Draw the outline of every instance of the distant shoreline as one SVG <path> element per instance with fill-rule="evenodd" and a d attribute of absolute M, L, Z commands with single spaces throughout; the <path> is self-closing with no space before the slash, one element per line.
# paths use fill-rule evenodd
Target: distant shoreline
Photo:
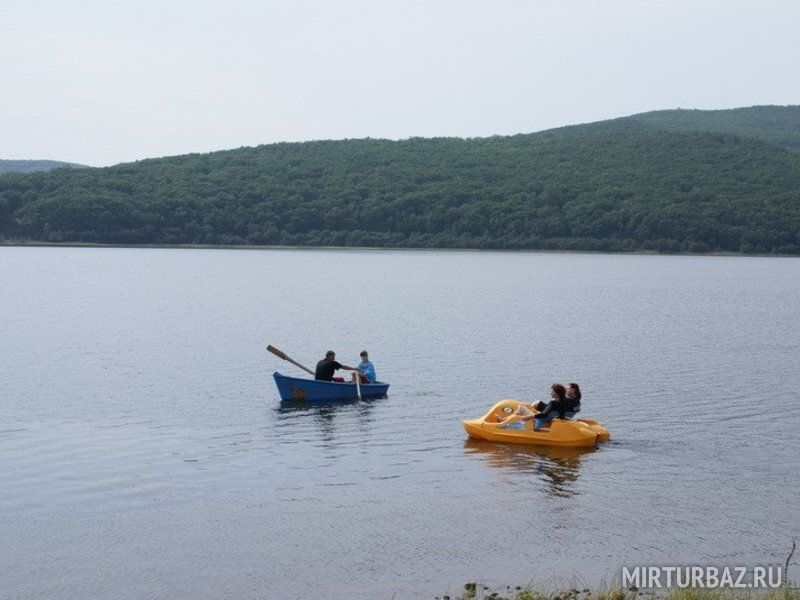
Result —
<path fill-rule="evenodd" d="M 635 251 L 606 251 L 584 250 L 478 248 L 426 247 L 352 246 L 296 245 L 235 245 L 201 244 L 112 244 L 89 242 L 58 242 L 2 240 L 0 246 L 11 247 L 120 248 L 145 249 L 182 249 L 205 250 L 312 250 L 357 251 L 456 252 L 558 254 L 614 255 L 645 256 L 676 256 L 699 257 L 705 256 L 722 257 L 739 257 L 800 258 L 800 255 L 790 254 L 723 252 L 664 252 L 639 250 Z"/>

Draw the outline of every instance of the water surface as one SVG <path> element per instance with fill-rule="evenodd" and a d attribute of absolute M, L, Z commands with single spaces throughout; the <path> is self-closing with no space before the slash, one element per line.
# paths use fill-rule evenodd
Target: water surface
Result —
<path fill-rule="evenodd" d="M 596 583 L 624 564 L 760 564 L 782 561 L 798 518 L 797 432 L 800 427 L 800 259 L 453 252 L 187 250 L 1 247 L 0 263 L 0 598 L 392 598 L 433 598 L 476 578 L 503 584 L 572 577 Z M 584 413 L 608 425 L 615 440 L 594 451 L 555 451 L 466 441 L 459 420 L 478 416 L 500 397 L 544 398 L 552 381 L 578 381 L 585 390 Z M 388 399 L 337 406 L 280 405 L 270 373 L 300 374 L 264 351 L 269 342 L 311 365 L 330 347 L 343 362 L 355 362 L 360 349 L 368 348 L 381 378 L 393 384 Z"/>

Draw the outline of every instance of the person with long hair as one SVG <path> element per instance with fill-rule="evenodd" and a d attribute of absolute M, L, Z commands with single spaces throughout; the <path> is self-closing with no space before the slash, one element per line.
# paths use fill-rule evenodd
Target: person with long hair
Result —
<path fill-rule="evenodd" d="M 582 396 L 580 388 L 578 384 L 573 382 L 568 384 L 566 388 L 566 395 L 564 403 L 565 407 L 564 413 L 564 417 L 570 419 L 576 416 L 581 409 L 581 398 Z"/>
<path fill-rule="evenodd" d="M 534 431 L 538 431 L 546 424 L 559 417 L 563 418 L 565 410 L 566 390 L 564 386 L 558 383 L 554 383 L 551 387 L 551 396 L 553 399 L 542 408 L 539 402 L 540 411 L 533 416 L 534 424 Z"/>

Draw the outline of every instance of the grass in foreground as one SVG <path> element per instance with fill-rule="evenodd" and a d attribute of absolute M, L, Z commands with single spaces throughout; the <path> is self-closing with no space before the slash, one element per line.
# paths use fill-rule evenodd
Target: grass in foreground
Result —
<path fill-rule="evenodd" d="M 800 589 L 786 585 L 778 589 L 764 590 L 722 589 L 702 589 L 694 588 L 663 590 L 653 592 L 649 591 L 644 592 L 633 589 L 627 591 L 617 588 L 593 590 L 586 589 L 582 590 L 575 589 L 553 592 L 542 591 L 527 587 L 506 588 L 505 590 L 495 590 L 478 583 L 467 583 L 459 596 L 451 597 L 447 595 L 440 596 L 435 600 L 646 600 L 651 597 L 660 600 L 800 600 Z"/>

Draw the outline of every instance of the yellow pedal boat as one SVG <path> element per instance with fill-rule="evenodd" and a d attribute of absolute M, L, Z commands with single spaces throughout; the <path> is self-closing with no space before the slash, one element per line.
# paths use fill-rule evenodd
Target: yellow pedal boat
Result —
<path fill-rule="evenodd" d="M 505 399 L 497 403 L 481 418 L 463 421 L 463 425 L 469 437 L 488 441 L 570 447 L 587 447 L 610 439 L 610 432 L 596 421 L 588 419 L 555 419 L 537 431 L 533 431 L 533 420 L 523 421 L 518 417 L 505 426 L 500 426 L 499 422 L 514 414 L 521 403 L 534 413 L 538 412 L 532 405 L 512 399 Z"/>

